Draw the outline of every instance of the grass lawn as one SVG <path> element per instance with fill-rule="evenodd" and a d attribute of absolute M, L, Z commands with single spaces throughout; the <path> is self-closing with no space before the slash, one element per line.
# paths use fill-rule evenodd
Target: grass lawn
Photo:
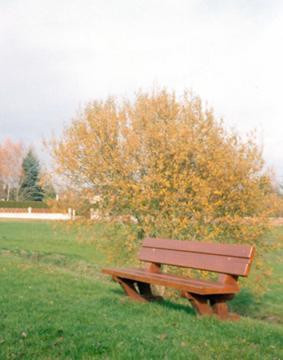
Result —
<path fill-rule="evenodd" d="M 255 297 L 245 288 L 231 303 L 231 308 L 243 316 L 239 322 L 221 322 L 214 318 L 197 318 L 193 310 L 185 300 L 169 301 L 158 304 L 136 304 L 124 296 L 119 286 L 100 273 L 100 269 L 107 261 L 94 245 L 78 242 L 75 231 L 68 231 L 62 226 L 44 222 L 1 222 L 0 224 L 0 359 L 195 359 L 283 359 L 283 294 L 282 283 L 283 267 L 282 260 L 283 250 L 278 250 L 268 255 L 268 259 L 274 270 L 267 293 L 261 297 Z M 283 236 L 283 227 L 274 230 L 269 236 L 271 241 L 274 236 Z M 99 232 L 99 227 L 92 230 Z"/>

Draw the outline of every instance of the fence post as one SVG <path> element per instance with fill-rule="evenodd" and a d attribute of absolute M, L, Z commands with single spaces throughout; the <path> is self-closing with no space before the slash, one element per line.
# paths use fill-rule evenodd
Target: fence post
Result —
<path fill-rule="evenodd" d="M 28 207 L 28 213 L 31 214 L 32 212 L 32 208 L 30 207 Z"/>

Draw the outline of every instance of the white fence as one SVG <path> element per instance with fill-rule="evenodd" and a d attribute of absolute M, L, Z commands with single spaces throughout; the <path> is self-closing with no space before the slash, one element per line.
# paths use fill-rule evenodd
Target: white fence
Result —
<path fill-rule="evenodd" d="M 53 212 L 43 209 L 34 209 L 30 208 L 26 209 L 9 209 L 5 208 L 7 209 L 0 209 L 0 219 L 23 219 L 46 220 L 64 220 L 62 221 L 70 220 L 74 220 L 76 216 L 75 214 L 75 210 L 69 208 L 67 213 L 59 213 Z"/>

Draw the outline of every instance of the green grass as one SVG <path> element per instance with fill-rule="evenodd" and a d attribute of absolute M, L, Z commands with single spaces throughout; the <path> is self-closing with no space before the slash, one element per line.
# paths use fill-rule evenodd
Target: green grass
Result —
<path fill-rule="evenodd" d="M 237 322 L 221 322 L 214 318 L 197 318 L 193 310 L 185 300 L 165 301 L 159 304 L 136 304 L 124 296 L 119 286 L 100 274 L 100 269 L 106 261 L 103 255 L 93 244 L 84 243 L 77 241 L 77 231 L 68 230 L 63 226 L 42 222 L 0 222 L 0 359 L 175 359 L 283 359 L 283 294 L 281 278 L 283 273 L 282 250 L 277 250 L 267 256 L 274 269 L 266 295 L 257 298 L 245 288 L 231 303 L 231 308 L 244 316 Z M 270 238 L 283 235 L 283 227 L 270 234 Z M 91 230 L 99 235 L 101 230 L 98 226 Z"/>

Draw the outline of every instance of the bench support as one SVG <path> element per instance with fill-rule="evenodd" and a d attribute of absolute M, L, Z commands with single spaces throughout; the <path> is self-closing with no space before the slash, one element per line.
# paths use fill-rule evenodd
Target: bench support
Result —
<path fill-rule="evenodd" d="M 193 307 L 197 312 L 200 315 L 212 315 L 213 313 L 213 311 L 209 303 L 208 304 L 208 299 L 204 296 L 199 295 L 190 293 L 188 292 L 183 292 L 182 295 L 183 296 L 189 300 Z"/>
<path fill-rule="evenodd" d="M 114 280 L 120 284 L 126 294 L 127 295 L 132 299 L 136 301 L 143 302 L 147 302 L 147 301 L 143 296 L 138 293 L 136 288 L 135 287 L 135 283 L 133 280 L 118 278 L 120 277 L 113 277 L 113 281 Z"/>
<path fill-rule="evenodd" d="M 216 296 L 204 296 L 187 292 L 182 292 L 182 296 L 188 299 L 191 303 L 193 307 L 199 315 L 211 315 L 215 314 L 219 318 L 223 320 L 237 320 L 241 317 L 239 315 L 229 312 L 228 306 L 226 302 L 235 296 L 231 294 Z"/>
<path fill-rule="evenodd" d="M 219 317 L 224 319 L 228 317 L 229 313 L 228 307 L 225 300 L 221 300 L 223 301 L 211 301 L 211 304 L 213 312 L 214 313 Z"/>
<path fill-rule="evenodd" d="M 159 301 L 164 299 L 160 296 L 157 296 L 153 295 L 151 289 L 150 284 L 136 281 L 128 279 L 117 277 L 113 277 L 113 281 L 114 280 L 119 283 L 127 295 L 132 299 L 139 302 Z"/>
<path fill-rule="evenodd" d="M 227 301 L 231 300 L 234 296 L 234 294 L 226 294 L 228 295 L 224 295 L 214 296 L 210 297 L 210 303 L 212 307 L 213 311 L 213 313 L 217 315 L 220 319 L 227 320 L 239 320 L 240 316 L 237 314 L 229 312 L 229 307 L 228 309 Z"/>
<path fill-rule="evenodd" d="M 226 302 L 230 300 L 234 297 L 234 294 L 220 295 L 202 295 L 191 293 L 187 291 L 182 291 L 181 295 L 189 300 L 193 307 L 199 315 L 215 315 L 219 318 L 223 320 L 237 320 L 240 318 L 239 315 L 229 312 L 228 306 Z M 113 276 L 113 280 L 119 283 L 123 289 L 127 296 L 136 301 L 145 303 L 151 301 L 160 301 L 164 299 L 160 296 L 156 296 L 152 293 L 150 284 L 142 282 L 124 278 Z"/>

